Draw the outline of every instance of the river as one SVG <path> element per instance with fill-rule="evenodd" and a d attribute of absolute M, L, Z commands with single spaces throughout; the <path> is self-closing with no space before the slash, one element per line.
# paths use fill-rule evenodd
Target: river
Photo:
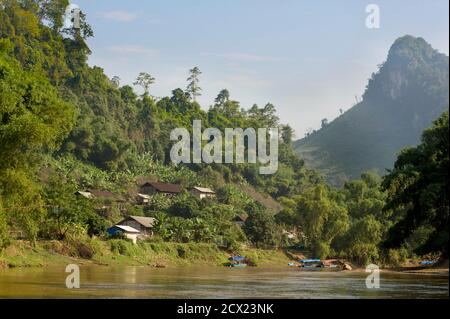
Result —
<path fill-rule="evenodd" d="M 413 274 L 381 272 L 380 289 L 367 289 L 365 284 L 366 272 L 340 272 L 336 273 L 318 272 L 303 272 L 293 268 L 268 269 L 258 268 L 237 269 L 219 268 L 179 268 L 157 269 L 146 267 L 127 267 L 81 266 L 80 271 L 80 289 L 67 289 L 65 285 L 66 276 L 65 267 L 52 267 L 21 269 L 11 269 L 0 272 L 0 298 L 178 298 L 182 299 L 201 298 L 329 298 L 337 299 L 344 298 L 449 298 L 448 276 L 431 274 Z"/>

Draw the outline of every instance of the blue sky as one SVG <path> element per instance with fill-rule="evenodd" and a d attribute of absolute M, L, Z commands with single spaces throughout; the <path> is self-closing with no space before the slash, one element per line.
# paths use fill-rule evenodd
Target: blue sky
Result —
<path fill-rule="evenodd" d="M 241 102 L 242 107 L 247 108 L 256 103 L 262 106 L 270 101 L 277 107 L 282 122 L 291 124 L 300 139 L 309 128 L 318 128 L 322 118 L 334 119 L 338 114 L 340 108 L 346 110 L 354 104 L 356 95 L 361 96 L 370 76 L 386 58 L 389 48 L 395 39 L 406 34 L 423 37 L 439 51 L 448 54 L 449 46 L 449 4 L 447 0 L 390 0 L 386 1 L 338 0 L 153 0 L 72 0 L 86 13 L 96 35 L 88 41 L 93 52 L 89 64 L 101 66 L 110 77 L 117 75 L 122 79 L 122 84 L 131 84 L 140 71 L 151 73 L 157 80 L 150 92 L 156 96 L 168 96 L 174 88 L 185 88 L 188 69 L 197 66 L 202 70 L 201 84 L 204 95 L 198 100 L 206 110 L 222 88 L 227 88 L 233 98 Z M 381 11 L 380 29 L 366 29 L 366 6 L 371 3 L 378 4 Z"/>

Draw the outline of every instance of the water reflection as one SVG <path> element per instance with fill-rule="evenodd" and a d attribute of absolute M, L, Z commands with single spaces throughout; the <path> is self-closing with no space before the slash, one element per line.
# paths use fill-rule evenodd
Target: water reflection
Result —
<path fill-rule="evenodd" d="M 65 267 L 33 269 L 16 269 L 0 272 L 0 298 L 184 298 L 287 298 L 449 298 L 448 276 L 414 274 L 381 273 L 381 289 L 368 290 L 365 285 L 366 274 L 355 272 L 344 273 L 302 272 L 292 268 L 270 269 L 249 268 L 245 269 L 210 268 L 190 268 L 156 269 L 145 267 L 122 267 L 86 266 L 81 268 L 81 289 L 72 290 L 65 288 Z"/>

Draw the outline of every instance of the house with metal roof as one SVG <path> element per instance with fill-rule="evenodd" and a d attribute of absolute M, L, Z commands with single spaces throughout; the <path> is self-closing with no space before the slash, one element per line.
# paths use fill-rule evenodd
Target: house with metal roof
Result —
<path fill-rule="evenodd" d="M 140 186 L 140 192 L 141 194 L 150 195 L 158 194 L 158 193 L 167 195 L 172 196 L 180 194 L 183 190 L 181 185 L 175 184 L 170 184 L 155 182 L 148 182 Z"/>
<path fill-rule="evenodd" d="M 153 226 L 156 222 L 155 218 L 138 216 L 129 216 L 123 220 L 119 223 L 116 225 L 132 227 L 140 232 L 140 236 L 144 237 L 153 236 Z"/>
<path fill-rule="evenodd" d="M 240 215 L 237 215 L 233 220 L 234 223 L 239 226 L 243 227 L 245 224 L 248 218 L 248 216 L 244 214 Z"/>
<path fill-rule="evenodd" d="M 138 193 L 136 197 L 137 203 L 141 205 L 145 205 L 149 204 L 151 200 L 151 196 L 150 195 L 142 194 Z"/>
<path fill-rule="evenodd" d="M 110 236 L 118 236 L 119 234 L 123 236 L 128 239 L 132 240 L 134 244 L 136 244 L 138 239 L 138 237 L 141 233 L 140 231 L 132 227 L 124 225 L 115 225 L 111 227 L 110 226 L 107 231 Z"/>
<path fill-rule="evenodd" d="M 215 197 L 216 195 L 216 193 L 212 190 L 209 188 L 197 187 L 193 187 L 195 188 L 190 189 L 190 193 L 200 199 L 211 198 Z"/>
<path fill-rule="evenodd" d="M 78 191 L 75 194 L 76 196 L 80 196 L 85 198 L 88 199 L 92 199 L 94 198 L 93 194 L 87 191 Z"/>

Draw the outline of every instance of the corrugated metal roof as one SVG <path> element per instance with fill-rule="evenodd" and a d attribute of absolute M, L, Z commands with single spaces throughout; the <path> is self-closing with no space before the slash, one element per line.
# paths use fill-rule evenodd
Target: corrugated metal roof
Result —
<path fill-rule="evenodd" d="M 100 197 L 101 198 L 103 197 L 107 198 L 114 197 L 114 194 L 108 191 L 104 191 L 95 189 L 90 189 L 86 191 L 92 194 L 96 197 Z"/>
<path fill-rule="evenodd" d="M 135 229 L 135 228 L 129 226 L 121 225 L 116 225 L 113 227 L 116 227 L 125 231 L 125 232 L 134 233 L 140 233 L 140 231 Z"/>
<path fill-rule="evenodd" d="M 200 191 L 198 192 L 204 193 L 215 194 L 215 192 L 209 188 L 198 187 L 194 187 L 194 189 Z"/>
<path fill-rule="evenodd" d="M 93 198 L 93 194 L 89 192 L 79 191 L 78 191 L 74 194 L 82 196 L 86 198 L 91 199 Z"/>
<path fill-rule="evenodd" d="M 155 218 L 148 217 L 134 216 L 132 216 L 128 217 L 134 220 L 143 226 L 147 228 L 152 228 L 156 220 L 155 219 Z"/>
<path fill-rule="evenodd" d="M 246 222 L 248 220 L 248 216 L 246 215 L 237 215 L 236 217 L 235 215 L 234 221 L 239 222 Z"/>
<path fill-rule="evenodd" d="M 156 182 L 150 182 L 146 183 L 142 186 L 150 186 L 154 187 L 157 191 L 168 193 L 181 193 L 182 191 L 182 187 L 181 185 L 173 184 L 168 184 Z"/>

